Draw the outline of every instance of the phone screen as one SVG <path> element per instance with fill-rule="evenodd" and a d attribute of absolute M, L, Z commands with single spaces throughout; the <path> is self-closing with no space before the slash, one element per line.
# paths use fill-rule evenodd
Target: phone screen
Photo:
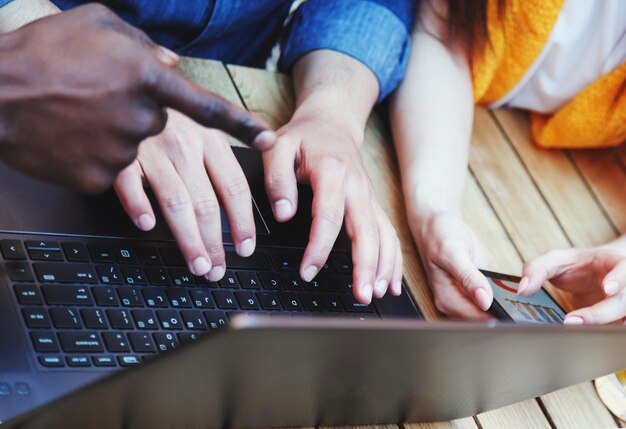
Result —
<path fill-rule="evenodd" d="M 491 276 L 490 273 L 485 273 L 492 286 L 495 300 L 500 310 L 505 312 L 514 322 L 562 324 L 565 316 L 565 312 L 543 288 L 533 295 L 528 297 L 517 295 L 518 279 L 506 276 Z"/>

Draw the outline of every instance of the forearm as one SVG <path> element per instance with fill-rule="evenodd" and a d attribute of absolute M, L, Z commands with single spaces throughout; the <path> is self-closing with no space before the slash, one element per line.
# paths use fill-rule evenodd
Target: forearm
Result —
<path fill-rule="evenodd" d="M 401 172 L 404 192 L 410 219 L 418 223 L 434 213 L 442 211 L 451 211 L 460 214 L 464 184 L 467 172 L 468 150 L 470 142 L 474 107 L 469 67 L 464 55 L 455 54 L 429 32 L 424 30 L 417 30 L 413 37 L 411 54 L 406 79 L 392 99 L 390 113 L 393 134 Z"/>
<path fill-rule="evenodd" d="M 15 0 L 0 9 L 0 33 L 6 33 L 17 29 L 35 20 L 60 12 L 60 11 L 50 0 Z"/>
<path fill-rule="evenodd" d="M 379 89 L 378 81 L 370 69 L 360 62 L 346 55 L 331 50 L 318 50 L 307 54 L 295 63 L 293 70 L 293 77 L 296 100 L 296 111 L 294 118 L 310 115 L 327 119 L 329 123 L 336 124 L 347 129 L 358 144 L 362 142 L 366 122 L 378 97 Z"/>

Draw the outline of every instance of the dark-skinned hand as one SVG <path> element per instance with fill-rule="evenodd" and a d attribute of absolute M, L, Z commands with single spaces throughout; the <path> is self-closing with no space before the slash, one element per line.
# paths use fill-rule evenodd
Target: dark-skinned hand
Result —
<path fill-rule="evenodd" d="M 166 107 L 177 110 L 204 126 L 221 129 L 248 144 L 262 150 L 271 148 L 276 140 L 275 134 L 253 116 L 186 80 L 173 69 L 178 60 L 175 54 L 155 44 L 142 32 L 124 22 L 104 6 L 93 4 L 79 7 L 65 13 L 41 19 L 0 37 L 0 160 L 29 175 L 84 192 L 94 193 L 108 189 L 120 171 L 135 159 L 138 144 L 149 136 L 160 134 L 167 121 Z"/>

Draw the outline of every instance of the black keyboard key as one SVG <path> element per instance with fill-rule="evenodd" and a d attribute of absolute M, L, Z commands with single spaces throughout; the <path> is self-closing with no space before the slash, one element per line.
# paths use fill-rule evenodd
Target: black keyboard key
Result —
<path fill-rule="evenodd" d="M 277 274 L 269 272 L 262 272 L 257 274 L 259 278 L 264 289 L 269 290 L 280 290 L 281 288 L 282 282 Z"/>
<path fill-rule="evenodd" d="M 46 301 L 50 305 L 68 305 L 93 306 L 93 300 L 88 287 L 84 286 L 56 285 L 42 285 L 41 289 Z"/>
<path fill-rule="evenodd" d="M 215 304 L 214 300 L 211 294 L 208 290 L 204 289 L 194 289 L 189 291 L 193 305 L 198 308 L 214 308 Z"/>
<path fill-rule="evenodd" d="M 55 368 L 64 367 L 65 365 L 64 361 L 63 361 L 62 357 L 58 356 L 40 356 L 39 359 L 40 364 L 46 367 Z"/>
<path fill-rule="evenodd" d="M 22 312 L 25 322 L 28 327 L 32 329 L 46 328 L 48 329 L 52 327 L 51 324 L 50 319 L 46 310 L 42 308 L 23 308 Z"/>
<path fill-rule="evenodd" d="M 91 289 L 97 305 L 102 306 L 119 306 L 119 301 L 115 292 L 115 288 L 107 286 L 96 286 Z"/>
<path fill-rule="evenodd" d="M 213 295 L 218 307 L 222 309 L 237 309 L 238 307 L 234 296 L 232 292 L 228 291 L 217 291 L 212 293 Z"/>
<path fill-rule="evenodd" d="M 69 308 L 50 308 L 50 315 L 55 327 L 58 329 L 81 329 L 82 325 L 79 313 L 77 309 Z"/>
<path fill-rule="evenodd" d="M 155 353 L 156 351 L 154 343 L 152 337 L 149 333 L 142 333 L 134 332 L 129 334 L 128 335 L 129 341 L 134 352 L 139 353 Z"/>
<path fill-rule="evenodd" d="M 301 291 L 302 289 L 303 280 L 299 276 L 298 274 L 294 273 L 283 274 L 283 289 L 290 291 Z"/>
<path fill-rule="evenodd" d="M 302 303 L 305 310 L 313 312 L 323 311 L 324 307 L 322 302 L 320 296 L 316 294 L 301 294 L 300 297 Z"/>
<path fill-rule="evenodd" d="M 130 352 L 129 344 L 126 338 L 125 334 L 121 333 L 110 332 L 106 332 L 102 334 L 102 336 L 105 344 L 108 351 L 112 353 L 121 353 Z"/>
<path fill-rule="evenodd" d="M 137 365 L 141 363 L 141 361 L 139 357 L 134 355 L 126 355 L 124 356 L 118 356 L 117 358 L 120 365 L 126 367 L 133 366 Z"/>
<path fill-rule="evenodd" d="M 271 292 L 261 292 L 257 294 L 259 302 L 264 310 L 281 310 L 280 300 L 277 293 Z"/>
<path fill-rule="evenodd" d="M 123 306 L 128 307 L 140 307 L 144 306 L 142 295 L 140 289 L 137 287 L 132 287 L 121 287 L 117 288 L 118 295 Z"/>
<path fill-rule="evenodd" d="M 91 365 L 91 361 L 88 356 L 78 356 L 72 355 L 74 356 L 66 356 L 66 361 L 69 367 L 90 367 Z"/>
<path fill-rule="evenodd" d="M 284 309 L 291 311 L 302 311 L 302 306 L 298 297 L 296 293 L 287 292 L 280 294 L 280 299 Z"/>
<path fill-rule="evenodd" d="M 98 275 L 102 284 L 122 284 L 122 273 L 116 265 L 110 264 L 104 265 L 98 265 L 96 268 Z"/>
<path fill-rule="evenodd" d="M 322 276 L 326 290 L 334 292 L 345 292 L 352 293 L 352 276 L 348 275 L 328 273 Z"/>
<path fill-rule="evenodd" d="M 32 260 L 38 260 L 63 261 L 63 257 L 58 242 L 52 241 L 38 241 L 26 240 L 26 248 Z"/>
<path fill-rule="evenodd" d="M 10 279 L 13 281 L 22 282 L 32 282 L 35 280 L 32 273 L 29 263 L 25 262 L 6 262 L 5 267 Z"/>
<path fill-rule="evenodd" d="M 351 274 L 353 269 L 352 262 L 348 254 L 341 252 L 332 252 L 329 259 L 333 268 L 339 273 L 346 274 Z"/>
<path fill-rule="evenodd" d="M 254 272 L 245 272 L 241 271 L 236 273 L 239 280 L 241 286 L 245 289 L 260 289 L 261 285 L 260 280 Z"/>
<path fill-rule="evenodd" d="M 167 286 L 171 285 L 169 276 L 166 269 L 159 267 L 146 267 L 145 270 L 148 277 L 149 284 L 160 286 Z"/>
<path fill-rule="evenodd" d="M 305 290 L 315 292 L 319 292 L 323 290 L 322 283 L 322 282 L 319 278 L 315 278 L 310 282 L 304 282 L 303 280 L 303 285 Z"/>
<path fill-rule="evenodd" d="M 129 285 L 135 285 L 133 284 L 142 285 L 147 284 L 146 276 L 142 268 L 137 266 L 121 266 L 122 277 L 124 278 L 124 282 Z"/>
<path fill-rule="evenodd" d="M 185 289 L 177 288 L 171 288 L 166 291 L 166 293 L 169 301 L 172 307 L 177 308 L 191 308 L 192 306 L 191 300 Z"/>
<path fill-rule="evenodd" d="M 227 319 L 225 313 L 220 311 L 204 311 L 203 314 L 207 322 L 208 327 L 213 330 L 222 328 L 227 325 Z"/>
<path fill-rule="evenodd" d="M 336 295 L 327 295 L 322 297 L 322 301 L 324 305 L 326 311 L 333 312 L 342 312 L 343 310 L 339 297 Z"/>
<path fill-rule="evenodd" d="M 111 250 L 108 245 L 98 244 L 89 244 L 88 248 L 94 262 L 114 262 L 115 259 Z"/>
<path fill-rule="evenodd" d="M 124 264 L 135 264 L 139 262 L 138 256 L 135 252 L 135 250 L 129 247 L 114 247 L 113 252 L 117 261 Z"/>
<path fill-rule="evenodd" d="M 272 258 L 276 266 L 280 270 L 287 271 L 291 271 L 298 268 L 292 254 L 287 253 L 283 252 L 277 252 L 272 254 Z"/>
<path fill-rule="evenodd" d="M 131 319 L 129 311 L 125 310 L 119 310 L 106 310 L 107 315 L 110 325 L 113 329 L 134 329 L 133 323 Z"/>
<path fill-rule="evenodd" d="M 70 243 L 63 243 L 62 246 L 66 257 L 68 261 L 75 262 L 90 262 L 89 253 L 85 245 L 81 243 L 72 242 Z"/>
<path fill-rule="evenodd" d="M 217 282 L 210 281 L 204 277 L 194 276 L 193 277 L 196 284 L 196 285 L 205 288 L 215 288 L 219 287 Z"/>
<path fill-rule="evenodd" d="M 207 325 L 205 321 L 201 312 L 197 310 L 182 310 L 181 313 L 182 318 L 185 328 L 191 330 L 199 330 L 204 331 L 208 329 Z"/>
<path fill-rule="evenodd" d="M 342 294 L 340 298 L 344 307 L 346 311 L 350 312 L 365 313 L 373 313 L 374 309 L 372 305 L 367 305 L 359 303 L 356 299 L 352 294 Z"/>
<path fill-rule="evenodd" d="M 44 282 L 77 283 L 94 284 L 98 283 L 96 275 L 91 265 L 74 263 L 35 263 L 33 265 L 38 277 L 39 281 Z"/>
<path fill-rule="evenodd" d="M 59 243 L 55 241 L 43 240 L 26 240 L 25 243 L 27 250 L 60 250 Z"/>
<path fill-rule="evenodd" d="M 196 332 L 183 332 L 177 334 L 178 339 L 181 344 L 187 344 L 195 341 L 200 337 L 200 333 Z"/>
<path fill-rule="evenodd" d="M 23 305 L 43 305 L 43 298 L 39 289 L 36 285 L 26 284 L 16 284 L 14 288 L 18 302 Z"/>
<path fill-rule="evenodd" d="M 49 331 L 36 331 L 30 333 L 33 344 L 36 351 L 42 353 L 59 353 L 59 345 L 55 336 L 53 332 Z"/>
<path fill-rule="evenodd" d="M 81 312 L 82 318 L 86 328 L 91 329 L 108 329 L 108 325 L 104 311 L 100 309 L 82 309 Z"/>
<path fill-rule="evenodd" d="M 167 290 L 164 288 L 153 287 L 151 288 L 143 288 L 142 291 L 146 304 L 149 307 L 165 308 L 169 307 L 168 299 L 165 292 Z"/>
<path fill-rule="evenodd" d="M 159 328 L 155 315 L 153 310 L 133 310 L 132 313 L 133 318 L 138 329 L 145 330 L 158 330 Z"/>
<path fill-rule="evenodd" d="M 89 331 L 77 331 L 73 332 L 58 332 L 59 341 L 63 350 L 67 353 L 93 353 L 104 352 L 104 349 L 98 333 Z"/>
<path fill-rule="evenodd" d="M 26 255 L 23 248 L 22 243 L 18 240 L 10 240 L 1 240 L 0 245 L 1 253 L 5 260 L 22 260 L 26 259 Z"/>
<path fill-rule="evenodd" d="M 115 367 L 116 363 L 114 357 L 109 355 L 103 355 L 99 356 L 92 356 L 92 361 L 95 367 Z"/>
<path fill-rule="evenodd" d="M 153 337 L 158 351 L 163 352 L 169 351 L 177 348 L 180 344 L 175 334 L 173 333 L 161 332 L 153 334 Z"/>
<path fill-rule="evenodd" d="M 267 270 L 271 269 L 271 264 L 266 254 L 257 252 L 248 257 L 240 257 L 237 253 L 230 251 L 226 251 L 226 266 L 230 269 L 239 269 L 262 270 Z"/>
<path fill-rule="evenodd" d="M 157 317 L 163 329 L 174 330 L 179 330 L 183 329 L 182 322 L 179 315 L 177 311 L 173 310 L 156 310 Z"/>
<path fill-rule="evenodd" d="M 141 247 L 137 249 L 137 253 L 141 262 L 146 265 L 161 265 L 161 259 L 157 249 L 153 247 Z"/>
<path fill-rule="evenodd" d="M 193 286 L 195 283 L 192 274 L 187 269 L 181 268 L 174 268 L 169 270 L 170 277 L 174 285 L 179 286 Z"/>
<path fill-rule="evenodd" d="M 254 292 L 242 291 L 236 291 L 235 295 L 241 309 L 248 310 L 252 310 L 259 309 L 259 304 L 257 300 L 256 296 Z"/>
<path fill-rule="evenodd" d="M 219 285 L 224 288 L 237 289 L 241 286 L 240 285 L 239 281 L 236 276 L 232 271 L 227 270 L 225 273 L 224 277 L 219 281 Z"/>
<path fill-rule="evenodd" d="M 178 266 L 183 267 L 187 265 L 181 253 L 177 248 L 170 247 L 168 248 L 160 248 L 161 255 L 166 266 Z"/>
<path fill-rule="evenodd" d="M 64 259 L 62 254 L 60 250 L 28 250 L 30 258 L 37 261 L 63 261 Z"/>

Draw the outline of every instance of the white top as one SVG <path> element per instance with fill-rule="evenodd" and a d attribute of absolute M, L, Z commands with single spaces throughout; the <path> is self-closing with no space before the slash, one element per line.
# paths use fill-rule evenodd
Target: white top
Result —
<path fill-rule="evenodd" d="M 587 86 L 626 61 L 626 0 L 566 0 L 548 41 L 541 54 L 520 82 L 502 99 L 490 106 L 494 108 L 505 105 L 545 113 L 552 113 L 560 108 Z"/>

